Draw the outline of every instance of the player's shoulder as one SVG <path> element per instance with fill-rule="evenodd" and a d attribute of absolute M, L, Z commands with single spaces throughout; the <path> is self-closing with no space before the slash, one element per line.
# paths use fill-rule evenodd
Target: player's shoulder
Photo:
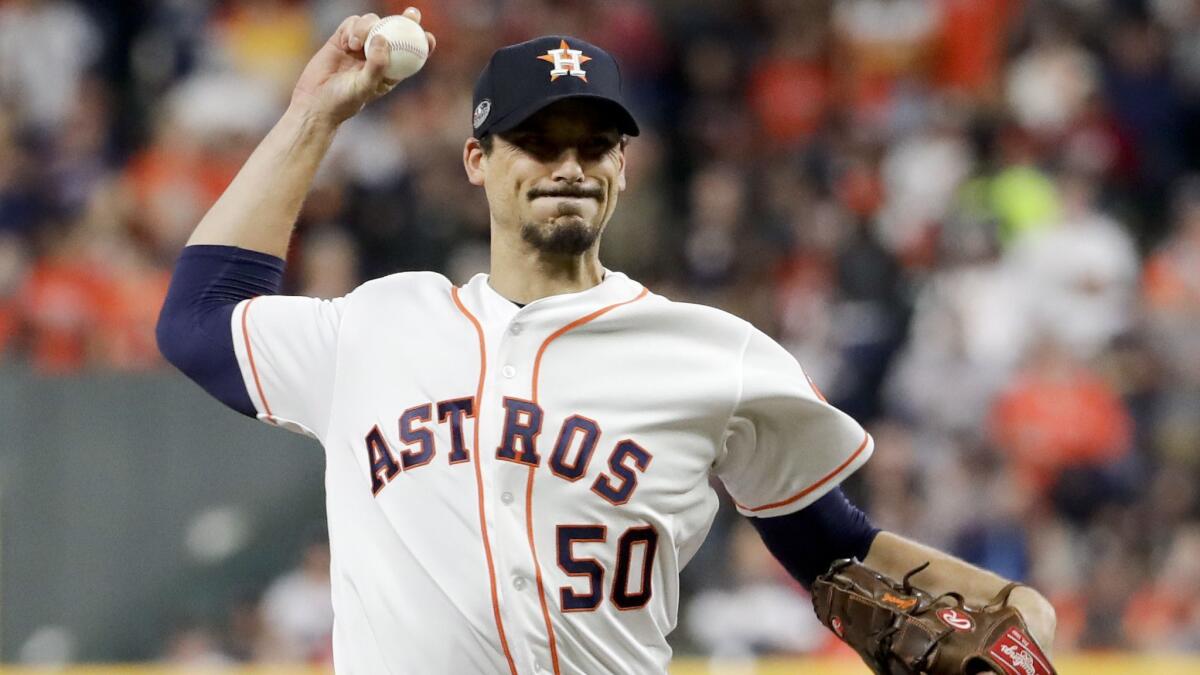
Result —
<path fill-rule="evenodd" d="M 442 274 L 429 271 L 408 271 L 391 274 L 366 281 L 349 293 L 345 298 L 353 304 L 383 301 L 393 302 L 400 301 L 408 302 L 413 301 L 418 302 L 427 298 L 445 299 L 453 286 L 451 281 Z"/>
<path fill-rule="evenodd" d="M 387 317 L 397 320 L 415 316 L 430 318 L 453 310 L 451 291 L 453 284 L 444 276 L 435 272 L 411 271 L 391 274 L 366 281 L 335 302 L 339 306 L 343 325 L 359 325 L 378 326 L 380 321 Z"/>
<path fill-rule="evenodd" d="M 674 300 L 666 296 L 651 292 L 648 297 L 649 301 L 639 308 L 645 319 L 659 324 L 666 330 L 683 333 L 695 339 L 703 339 L 719 343 L 735 346 L 741 345 L 753 329 L 749 322 L 727 311 L 711 306 L 685 301 Z"/>
<path fill-rule="evenodd" d="M 651 292 L 649 298 L 652 302 L 653 310 L 676 320 L 702 323 L 719 328 L 724 328 L 736 331 L 744 331 L 748 325 L 745 320 L 727 311 L 708 305 L 686 301 L 676 300 L 657 293 Z"/>

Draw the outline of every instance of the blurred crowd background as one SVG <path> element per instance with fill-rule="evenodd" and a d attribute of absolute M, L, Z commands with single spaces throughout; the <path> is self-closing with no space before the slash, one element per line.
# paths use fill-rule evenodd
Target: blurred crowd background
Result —
<path fill-rule="evenodd" d="M 544 33 L 576 34 L 616 53 L 645 132 L 629 146 L 629 186 L 605 237 L 603 261 L 670 297 L 716 305 L 753 321 L 792 351 L 830 398 L 873 430 L 879 451 L 846 488 L 877 522 L 1044 590 L 1059 609 L 1059 649 L 1200 650 L 1200 329 L 1200 105 L 1200 2 L 1193 0 L 440 0 L 417 3 L 440 43 L 423 72 L 343 126 L 303 211 L 288 267 L 287 292 L 325 297 L 340 296 L 365 279 L 402 270 L 434 269 L 462 282 L 487 265 L 487 202 L 464 178 L 461 161 L 474 78 L 494 48 Z M 0 361 L 55 378 L 94 371 L 163 371 L 152 331 L 173 263 L 191 230 L 283 109 L 295 78 L 316 48 L 349 13 L 399 13 L 409 2 L 270 0 L 176 0 L 87 3 L 62 0 L 0 0 Z M 773 563 L 742 519 L 726 508 L 685 577 L 678 651 L 725 656 L 836 650 L 801 590 Z M 328 549 L 318 535 L 294 555 L 298 565 L 248 593 L 230 591 L 226 615 L 169 622 L 152 654 L 175 661 L 323 660 L 329 658 Z"/>

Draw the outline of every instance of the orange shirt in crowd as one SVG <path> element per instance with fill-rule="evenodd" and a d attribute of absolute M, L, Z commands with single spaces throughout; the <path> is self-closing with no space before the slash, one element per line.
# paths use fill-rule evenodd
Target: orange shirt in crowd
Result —
<path fill-rule="evenodd" d="M 938 40 L 939 46 L 935 70 L 936 80 L 940 87 L 978 96 L 992 93 L 999 82 L 1003 67 L 1004 41 L 1010 20 L 1014 16 L 1019 0 L 941 0 L 942 18 Z"/>
<path fill-rule="evenodd" d="M 16 303 L 10 300 L 0 299 L 0 361 L 4 361 L 4 356 L 7 350 L 16 336 L 19 325 L 19 317 Z"/>
<path fill-rule="evenodd" d="M 1200 310 L 1200 272 L 1188 268 L 1186 256 L 1177 256 L 1169 249 L 1152 255 L 1145 264 L 1142 281 L 1143 293 L 1150 307 L 1159 310 Z"/>
<path fill-rule="evenodd" d="M 105 291 L 102 278 L 84 263 L 50 258 L 38 260 L 19 296 L 19 305 L 29 332 L 29 346 L 31 361 L 38 370 L 51 373 L 70 373 L 78 370 L 86 364 L 89 352 L 89 341 L 98 317 L 98 309 Z"/>
<path fill-rule="evenodd" d="M 755 66 L 749 80 L 749 104 L 763 133 L 772 144 L 793 145 L 806 140 L 821 126 L 829 104 L 829 77 L 823 66 L 810 61 L 772 56 L 764 59 Z"/>
<path fill-rule="evenodd" d="M 170 276 L 166 271 L 148 268 L 117 275 L 106 285 L 100 298 L 96 331 L 95 361 L 104 367 L 126 370 L 141 370 L 161 365 L 162 359 L 156 343 L 155 330 L 157 316 L 167 292 Z"/>
<path fill-rule="evenodd" d="M 1196 621 L 1198 612 L 1195 599 L 1175 588 L 1163 588 L 1150 583 L 1135 593 L 1127 606 L 1123 619 L 1123 628 L 1136 648 L 1157 651 L 1169 648 L 1172 640 L 1178 632 Z"/>
<path fill-rule="evenodd" d="M 125 177 L 134 197 L 138 216 L 134 227 L 152 248 L 164 253 L 181 248 L 198 221 L 224 191 L 238 171 L 240 162 L 221 156 L 211 148 L 193 147 L 186 143 L 175 143 L 168 140 L 144 150 L 135 156 L 126 168 Z"/>
<path fill-rule="evenodd" d="M 1056 615 L 1055 646 L 1056 650 L 1070 651 L 1080 642 L 1087 627 L 1088 599 L 1086 593 L 1071 591 L 1057 591 L 1049 590 L 1048 597 L 1055 610 Z"/>
<path fill-rule="evenodd" d="M 238 166 L 210 160 L 199 154 L 176 152 L 174 148 L 155 146 L 136 155 L 128 165 L 127 172 L 137 200 L 142 203 L 151 200 L 156 192 L 169 190 L 178 185 L 187 186 L 205 205 L 211 205 L 224 191 L 238 171 Z"/>
<path fill-rule="evenodd" d="M 136 370 L 156 366 L 162 362 L 155 341 L 155 323 L 169 283 L 169 273 L 148 267 L 123 271 L 99 268 L 86 262 L 44 258 L 36 264 L 19 297 L 19 310 L 29 333 L 29 350 L 32 363 L 40 371 L 57 374 L 73 373 L 89 365 L 124 370 Z"/>
<path fill-rule="evenodd" d="M 944 21 L 937 3 L 918 0 L 901 0 L 887 3 L 847 0 L 834 4 L 833 25 L 836 46 L 834 58 L 839 95 L 861 114 L 873 118 L 885 113 L 891 107 L 897 83 L 908 80 L 925 81 L 931 72 L 939 35 Z"/>
<path fill-rule="evenodd" d="M 1012 462 L 1018 479 L 1027 484 L 1041 488 L 1050 487 L 1064 468 L 1077 465 L 1100 465 L 1119 458 L 1128 448 L 1132 423 L 1129 415 L 1115 391 L 1098 375 L 1082 367 L 1059 366 L 1052 368 L 1031 368 L 1018 376 L 1011 387 L 998 398 L 992 411 L 991 430 L 994 442 Z"/>

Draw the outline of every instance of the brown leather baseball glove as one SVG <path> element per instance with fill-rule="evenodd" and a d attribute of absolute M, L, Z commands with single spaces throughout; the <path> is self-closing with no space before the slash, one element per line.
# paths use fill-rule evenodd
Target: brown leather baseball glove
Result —
<path fill-rule="evenodd" d="M 851 559 L 836 561 L 828 572 L 817 578 L 812 589 L 814 608 L 819 619 L 846 643 L 856 650 L 874 673 L 889 675 L 927 674 L 932 675 L 961 675 L 992 671 L 1004 675 L 1055 675 L 1056 671 L 1030 634 L 1018 610 L 1008 605 L 1009 594 L 1018 584 L 1007 585 L 986 607 L 974 608 L 964 606 L 962 596 L 952 592 L 936 597 L 910 585 L 909 579 L 926 567 L 928 563 L 909 572 L 899 583 Z"/>

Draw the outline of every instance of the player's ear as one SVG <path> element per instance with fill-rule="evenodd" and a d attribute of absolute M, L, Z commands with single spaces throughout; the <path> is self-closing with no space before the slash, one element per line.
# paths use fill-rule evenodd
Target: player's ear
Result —
<path fill-rule="evenodd" d="M 626 187 L 626 178 L 625 174 L 626 158 L 626 151 L 628 144 L 630 138 L 626 135 L 622 134 L 619 144 L 618 160 L 619 166 L 618 178 L 617 180 L 619 191 L 623 191 Z"/>
<path fill-rule="evenodd" d="M 464 145 L 463 156 L 464 167 L 469 181 L 474 186 L 484 186 L 486 155 L 479 140 L 473 137 L 467 139 Z"/>

